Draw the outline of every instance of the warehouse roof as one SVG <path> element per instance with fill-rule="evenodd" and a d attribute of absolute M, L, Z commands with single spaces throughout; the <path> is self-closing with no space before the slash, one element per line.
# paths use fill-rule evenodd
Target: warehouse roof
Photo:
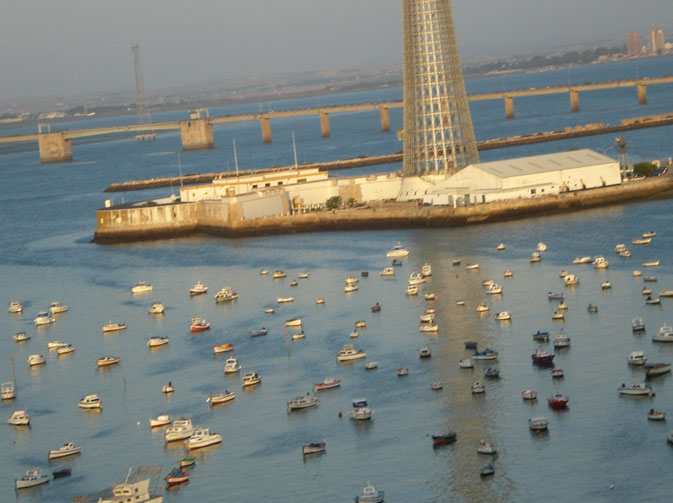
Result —
<path fill-rule="evenodd" d="M 477 168 L 501 178 L 512 177 L 568 169 L 588 167 L 618 162 L 613 159 L 589 149 L 576 150 L 549 154 L 473 164 Z"/>

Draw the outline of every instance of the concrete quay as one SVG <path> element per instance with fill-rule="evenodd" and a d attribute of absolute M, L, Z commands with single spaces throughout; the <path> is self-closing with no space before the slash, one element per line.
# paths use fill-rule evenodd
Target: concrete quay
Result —
<path fill-rule="evenodd" d="M 361 208 L 291 214 L 289 210 L 281 216 L 244 219 L 235 205 L 214 201 L 200 201 L 193 203 L 177 203 L 140 207 L 132 205 L 102 209 L 97 212 L 98 224 L 92 241 L 99 243 L 119 243 L 169 238 L 200 233 L 230 237 L 242 237 L 296 233 L 353 230 L 377 230 L 393 228 L 451 227 L 504 221 L 572 212 L 597 207 L 673 197 L 673 177 L 666 176 L 628 182 L 622 185 L 577 191 L 529 199 L 511 200 L 453 208 L 442 206 L 421 206 L 415 202 L 384 202 Z"/>

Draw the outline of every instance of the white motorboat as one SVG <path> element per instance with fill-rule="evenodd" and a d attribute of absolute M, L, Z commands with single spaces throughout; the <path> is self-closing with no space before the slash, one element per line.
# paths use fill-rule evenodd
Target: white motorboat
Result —
<path fill-rule="evenodd" d="M 523 400 L 528 400 L 532 401 L 537 399 L 537 390 L 528 389 L 521 392 L 521 393 Z"/>
<path fill-rule="evenodd" d="M 298 340 L 303 339 L 305 338 L 305 334 L 303 330 L 302 331 L 295 333 L 292 334 L 291 337 L 292 340 Z"/>
<path fill-rule="evenodd" d="M 475 381 L 471 386 L 471 390 L 472 394 L 481 394 L 485 392 L 485 386 L 479 381 Z"/>
<path fill-rule="evenodd" d="M 424 346 L 420 349 L 419 353 L 419 357 L 422 358 L 430 358 L 431 356 L 431 352 L 428 346 Z"/>
<path fill-rule="evenodd" d="M 647 231 L 649 232 L 642 233 L 641 236 L 643 238 L 651 238 L 656 236 L 656 232 L 654 231 Z"/>
<path fill-rule="evenodd" d="M 513 271 L 511 269 L 507 269 L 504 273 L 504 277 L 507 278 L 511 278 L 513 275 Z"/>
<path fill-rule="evenodd" d="M 423 273 L 416 272 L 412 272 L 410 275 L 408 282 L 409 285 L 416 285 L 421 284 L 426 282 L 426 278 L 421 274 Z"/>
<path fill-rule="evenodd" d="M 175 390 L 170 381 L 169 380 L 169 384 L 167 385 L 162 386 L 162 393 L 167 394 L 173 393 L 174 391 Z"/>
<path fill-rule="evenodd" d="M 479 264 L 477 263 L 473 264 L 470 264 L 466 265 L 466 269 L 469 270 L 478 270 L 479 268 Z M 459 260 L 458 265 L 460 262 Z"/>
<path fill-rule="evenodd" d="M 48 344 L 48 349 L 56 349 L 67 346 L 69 344 L 63 341 L 49 341 Z"/>
<path fill-rule="evenodd" d="M 208 287 L 202 284 L 199 279 L 194 286 L 189 289 L 190 296 L 194 296 L 201 295 L 207 293 L 208 289 Z"/>
<path fill-rule="evenodd" d="M 504 243 L 500 243 L 496 248 L 497 251 L 501 251 L 505 250 L 505 245 Z"/>
<path fill-rule="evenodd" d="M 287 411 L 290 412 L 311 407 L 317 406 L 318 402 L 317 398 L 307 393 L 306 395 L 302 395 L 298 396 L 291 400 L 287 402 Z"/>
<path fill-rule="evenodd" d="M 359 359 L 366 357 L 366 352 L 363 350 L 355 350 L 352 344 L 345 344 L 342 349 L 338 352 L 336 357 L 338 362 L 342 362 L 354 360 Z"/>
<path fill-rule="evenodd" d="M 394 268 L 392 267 L 385 267 L 379 274 L 382 276 L 391 277 L 395 275 Z"/>
<path fill-rule="evenodd" d="M 30 421 L 30 416 L 23 410 L 16 410 L 12 415 L 7 421 L 9 425 L 18 426 L 25 426 L 29 425 Z"/>
<path fill-rule="evenodd" d="M 228 358 L 225 362 L 224 368 L 224 372 L 225 374 L 230 373 L 237 373 L 242 368 L 235 357 L 230 357 L 232 358 Z"/>
<path fill-rule="evenodd" d="M 626 250 L 626 246 L 624 243 L 620 243 L 615 246 L 615 252 L 619 254 L 625 250 Z"/>
<path fill-rule="evenodd" d="M 661 290 L 659 296 L 662 297 L 673 297 L 673 290 L 665 289 L 663 290 Z"/>
<path fill-rule="evenodd" d="M 403 248 L 401 244 L 401 243 L 398 242 L 393 249 L 387 252 L 386 257 L 389 258 L 403 258 L 408 257 L 409 253 L 409 250 Z"/>
<path fill-rule="evenodd" d="M 552 314 L 552 319 L 557 320 L 563 320 L 565 316 L 564 312 L 559 310 L 560 311 L 554 311 Z"/>
<path fill-rule="evenodd" d="M 620 256 L 624 258 L 628 258 L 631 256 L 631 252 L 629 250 L 625 249 L 620 252 L 619 253 Z"/>
<path fill-rule="evenodd" d="M 434 320 L 434 313 L 426 313 L 422 315 L 421 314 L 419 318 L 422 323 L 432 323 Z"/>
<path fill-rule="evenodd" d="M 634 270 L 632 274 L 633 274 L 634 277 L 638 277 L 642 276 L 642 271 L 638 270 Z"/>
<path fill-rule="evenodd" d="M 484 441 L 480 441 L 478 445 L 477 446 L 477 452 L 481 454 L 492 455 L 498 454 L 497 453 L 497 448 L 494 444 Z"/>
<path fill-rule="evenodd" d="M 485 312 L 489 310 L 489 306 L 484 303 L 481 303 L 477 306 L 476 311 L 479 312 Z"/>
<path fill-rule="evenodd" d="M 46 361 L 43 355 L 33 354 L 28 357 L 27 361 L 29 366 L 36 366 L 41 365 L 46 363 Z"/>
<path fill-rule="evenodd" d="M 19 479 L 15 479 L 15 489 L 22 489 L 31 487 L 43 484 L 49 482 L 49 476 L 41 474 L 41 469 L 37 467 L 33 469 L 27 470 L 26 474 Z"/>
<path fill-rule="evenodd" d="M 552 341 L 555 348 L 565 348 L 570 347 L 571 343 L 571 339 L 565 334 L 561 333 L 555 338 Z"/>
<path fill-rule="evenodd" d="M 347 285 L 359 283 L 359 279 L 356 277 L 358 276 L 350 275 L 345 278 L 345 282 Z"/>
<path fill-rule="evenodd" d="M 599 256 L 594 257 L 594 259 L 592 263 L 593 267 L 599 269 L 603 269 L 608 268 L 609 264 L 609 263 L 604 257 L 599 255 Z"/>
<path fill-rule="evenodd" d="M 563 277 L 566 286 L 570 286 L 574 285 L 579 284 L 579 277 L 574 274 L 570 273 Z"/>
<path fill-rule="evenodd" d="M 440 381 L 435 381 L 431 383 L 431 389 L 434 391 L 438 391 L 443 389 L 443 383 Z"/>
<path fill-rule="evenodd" d="M 428 293 L 424 294 L 424 296 L 425 300 L 432 301 L 437 300 L 437 296 L 436 294 L 431 292 L 432 293 Z"/>
<path fill-rule="evenodd" d="M 405 294 L 408 296 L 414 296 L 418 294 L 418 287 L 415 285 L 409 285 L 405 290 Z"/>
<path fill-rule="evenodd" d="M 305 272 L 301 272 L 303 273 L 299 273 L 297 277 L 300 279 L 308 279 L 309 277 L 309 273 Z"/>
<path fill-rule="evenodd" d="M 630 365 L 643 365 L 647 362 L 647 358 L 643 351 L 635 351 L 628 354 L 627 363 Z"/>
<path fill-rule="evenodd" d="M 161 427 L 164 426 L 168 425 L 172 422 L 172 418 L 171 415 L 167 414 L 163 414 L 161 415 L 160 415 L 156 418 L 150 418 L 149 421 L 151 428 Z"/>
<path fill-rule="evenodd" d="M 256 385 L 257 384 L 261 382 L 261 376 L 259 375 L 255 372 L 246 372 L 242 380 L 242 386 L 243 388 Z"/>
<path fill-rule="evenodd" d="M 35 325 L 38 326 L 48 325 L 55 322 L 55 317 L 51 316 L 49 312 L 45 311 L 38 312 L 34 320 Z"/>
<path fill-rule="evenodd" d="M 573 260 L 573 264 L 589 264 L 592 262 L 592 258 L 589 256 L 586 256 L 582 257 L 577 257 Z"/>
<path fill-rule="evenodd" d="M 271 307 L 268 307 L 264 308 L 264 313 L 267 314 L 273 314 L 275 313 L 275 309 Z"/>
<path fill-rule="evenodd" d="M 269 272 L 268 269 L 263 269 L 260 271 L 260 275 L 265 276 L 266 274 L 267 276 Z"/>
<path fill-rule="evenodd" d="M 295 298 L 293 297 L 277 297 L 277 303 L 281 304 L 284 303 L 289 303 L 294 302 Z"/>
<path fill-rule="evenodd" d="M 234 392 L 230 392 L 226 389 L 223 393 L 211 394 L 206 400 L 211 406 L 226 403 L 231 401 L 235 399 L 236 395 Z"/>
<path fill-rule="evenodd" d="M 95 394 L 90 394 L 82 398 L 78 403 L 78 407 L 84 409 L 100 409 L 102 405 L 102 402 L 99 396 Z"/>
<path fill-rule="evenodd" d="M 71 344 L 68 344 L 65 346 L 57 349 L 56 351 L 58 356 L 65 355 L 71 353 L 75 351 L 75 347 Z"/>
<path fill-rule="evenodd" d="M 122 322 L 115 322 L 109 321 L 108 323 L 103 325 L 102 327 L 102 331 L 105 332 L 112 332 L 116 331 L 125 330 L 127 327 L 126 323 Z"/>
<path fill-rule="evenodd" d="M 620 394 L 627 395 L 644 396 L 642 395 L 653 396 L 653 393 L 649 385 L 645 383 L 634 383 L 629 385 L 623 384 L 621 386 L 618 390 Z"/>
<path fill-rule="evenodd" d="M 499 312 L 495 314 L 495 319 L 501 321 L 507 321 L 511 320 L 511 313 L 507 311 L 502 311 L 504 312 Z"/>
<path fill-rule="evenodd" d="M 165 310 L 165 308 L 163 304 L 159 302 L 156 302 L 152 304 L 148 310 L 149 315 L 150 314 L 163 314 Z"/>
<path fill-rule="evenodd" d="M 81 453 L 81 447 L 76 445 L 72 442 L 67 443 L 55 450 L 48 450 L 48 460 L 56 459 L 73 455 Z"/>
<path fill-rule="evenodd" d="M 543 252 L 547 251 L 547 246 L 545 243 L 541 242 L 540 241 L 537 245 L 536 250 L 539 252 Z"/>
<path fill-rule="evenodd" d="M 426 333 L 434 333 L 438 332 L 438 326 L 437 324 L 425 323 L 420 326 L 420 331 Z"/>
<path fill-rule="evenodd" d="M 654 336 L 653 336 L 652 340 L 658 342 L 673 342 L 673 328 L 669 325 L 664 324 L 664 325 L 660 327 L 658 333 Z"/>
<path fill-rule="evenodd" d="M 644 267 L 658 267 L 660 263 L 660 260 L 655 260 L 657 261 L 647 261 L 642 263 L 641 265 Z"/>
<path fill-rule="evenodd" d="M 486 292 L 491 295 L 495 295 L 502 294 L 503 288 L 503 287 L 498 284 L 494 282 L 494 283 L 490 284 L 487 289 Z"/>
<path fill-rule="evenodd" d="M 189 438 L 192 434 L 194 430 L 194 427 L 191 420 L 183 417 L 174 421 L 171 426 L 166 429 L 164 433 L 164 438 L 166 442 L 169 442 L 177 440 L 183 440 Z"/>
<path fill-rule="evenodd" d="M 49 311 L 52 315 L 60 313 L 66 312 L 68 309 L 67 305 L 64 305 L 58 302 L 55 301 L 50 304 Z"/>
<path fill-rule="evenodd" d="M 368 481 L 363 489 L 361 494 L 355 497 L 355 503 L 380 503 L 384 501 L 385 493 L 384 491 L 377 490 L 375 486 Z"/>
<path fill-rule="evenodd" d="M 645 330 L 645 325 L 642 318 L 640 317 L 635 317 L 632 321 L 632 331 L 635 332 L 640 332 Z"/>
<path fill-rule="evenodd" d="M 528 260 L 532 263 L 538 262 L 541 260 L 541 256 L 539 252 L 533 252 Z"/>
<path fill-rule="evenodd" d="M 362 320 L 359 320 L 355 322 L 355 327 L 358 328 L 365 328 L 366 326 L 366 321 Z"/>
<path fill-rule="evenodd" d="M 649 296 L 645 299 L 645 303 L 649 305 L 657 305 L 661 302 L 659 297 L 651 298 L 653 297 Z"/>
<path fill-rule="evenodd" d="M 98 358 L 96 361 L 98 367 L 105 367 L 114 365 L 119 363 L 120 361 L 120 357 L 114 356 L 103 356 L 105 357 Z"/>
<path fill-rule="evenodd" d="M 9 313 L 13 314 L 17 314 L 22 312 L 23 311 L 23 307 L 21 303 L 17 301 L 11 301 L 8 310 Z"/>
<path fill-rule="evenodd" d="M 564 279 L 570 273 L 564 269 L 562 270 L 561 270 L 559 275 L 561 279 Z"/>
<path fill-rule="evenodd" d="M 398 368 L 396 372 L 398 376 L 403 377 L 403 376 L 407 376 L 409 372 L 407 367 L 400 367 L 402 368 Z"/>
<path fill-rule="evenodd" d="M 302 318 L 294 318 L 286 320 L 284 325 L 287 327 L 301 327 L 302 325 Z"/>
<path fill-rule="evenodd" d="M 322 297 L 317 297 L 316 299 L 316 303 L 317 305 L 321 305 L 325 304 L 325 299 Z"/>
<path fill-rule="evenodd" d="M 651 295 L 652 293 L 652 289 L 647 287 L 643 287 L 641 291 L 641 294 L 644 295 Z"/>
<path fill-rule="evenodd" d="M 633 238 L 632 240 L 632 244 L 637 245 L 643 245 L 650 244 L 652 240 L 652 239 L 648 237 L 649 238 Z"/>
<path fill-rule="evenodd" d="M 169 343 L 169 337 L 167 336 L 153 336 L 148 340 L 147 344 L 149 348 L 156 348 L 161 347 Z"/>
<path fill-rule="evenodd" d="M 238 298 L 239 296 L 237 292 L 229 287 L 225 287 L 218 291 L 214 297 L 217 304 L 218 303 L 232 301 Z"/>
<path fill-rule="evenodd" d="M 273 279 L 279 279 L 283 278 L 287 276 L 286 272 L 283 270 L 275 270 L 272 275 Z"/>
<path fill-rule="evenodd" d="M 217 433 L 211 433 L 209 428 L 202 428 L 194 431 L 189 439 L 185 443 L 186 448 L 189 450 L 193 450 L 217 444 L 222 443 L 222 436 Z"/>
<path fill-rule="evenodd" d="M 124 483 L 116 484 L 112 489 L 112 496 L 100 497 L 96 503 L 163 503 L 163 496 L 150 491 L 150 478 L 141 479 L 134 482 L 130 482 L 128 477 Z"/>
<path fill-rule="evenodd" d="M 367 400 L 364 398 L 357 398 L 352 400 L 352 404 L 353 408 L 349 413 L 349 418 L 356 420 L 369 420 L 373 414 L 373 410 L 369 408 Z"/>
<path fill-rule="evenodd" d="M 141 280 L 138 283 L 131 288 L 131 292 L 134 294 L 138 294 L 145 293 L 149 292 L 153 290 L 153 286 L 152 285 Z"/>
<path fill-rule="evenodd" d="M 5 382 L 0 385 L 0 398 L 3 400 L 10 400 L 16 398 L 15 386 L 13 382 Z"/>
<path fill-rule="evenodd" d="M 432 275 L 432 267 L 429 263 L 425 263 L 421 268 L 421 273 L 423 277 L 428 277 Z"/>
<path fill-rule="evenodd" d="M 356 283 L 349 283 L 344 286 L 344 292 L 346 293 L 350 293 L 358 290 L 359 288 L 358 284 Z"/>
<path fill-rule="evenodd" d="M 601 285 L 602 290 L 607 290 L 611 289 L 611 282 L 606 280 Z"/>
<path fill-rule="evenodd" d="M 496 360 L 499 354 L 495 351 L 490 349 L 491 348 L 487 348 L 482 351 L 478 352 L 475 352 L 472 357 L 473 360 Z"/>
<path fill-rule="evenodd" d="M 530 430 L 539 431 L 548 430 L 548 419 L 543 416 L 537 416 L 529 418 L 528 422 Z"/>
<path fill-rule="evenodd" d="M 462 368 L 473 368 L 473 363 L 471 359 L 467 358 L 464 358 L 459 361 L 459 367 Z"/>
<path fill-rule="evenodd" d="M 329 377 L 326 377 L 324 380 L 318 383 L 313 383 L 313 388 L 317 391 L 321 391 L 335 388 L 341 386 L 341 380 Z"/>

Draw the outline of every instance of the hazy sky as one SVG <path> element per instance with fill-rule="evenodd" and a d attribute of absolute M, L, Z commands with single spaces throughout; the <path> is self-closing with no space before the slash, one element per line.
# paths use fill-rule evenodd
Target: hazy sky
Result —
<path fill-rule="evenodd" d="M 249 76 L 378 65 L 401 64 L 401 0 L 0 0 L 0 102 L 19 97 L 71 95 L 134 89 L 133 60 L 130 45 L 137 41 L 140 45 L 141 61 L 146 90 Z M 651 27 L 673 26 L 673 4 L 668 0 L 451 0 L 461 55 L 465 58 L 493 52 L 501 53 L 555 47 L 563 44 L 616 38 L 630 30 L 640 31 L 644 37 Z"/>

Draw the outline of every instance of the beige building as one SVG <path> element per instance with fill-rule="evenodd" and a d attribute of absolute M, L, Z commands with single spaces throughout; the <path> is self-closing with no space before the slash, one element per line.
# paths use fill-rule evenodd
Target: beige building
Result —
<path fill-rule="evenodd" d="M 662 28 L 659 28 L 650 30 L 650 50 L 652 54 L 661 54 L 665 50 L 664 39 L 664 34 Z"/>
<path fill-rule="evenodd" d="M 627 35 L 627 54 L 629 57 L 640 56 L 642 53 L 642 42 L 640 34 L 636 32 L 629 32 Z"/>

